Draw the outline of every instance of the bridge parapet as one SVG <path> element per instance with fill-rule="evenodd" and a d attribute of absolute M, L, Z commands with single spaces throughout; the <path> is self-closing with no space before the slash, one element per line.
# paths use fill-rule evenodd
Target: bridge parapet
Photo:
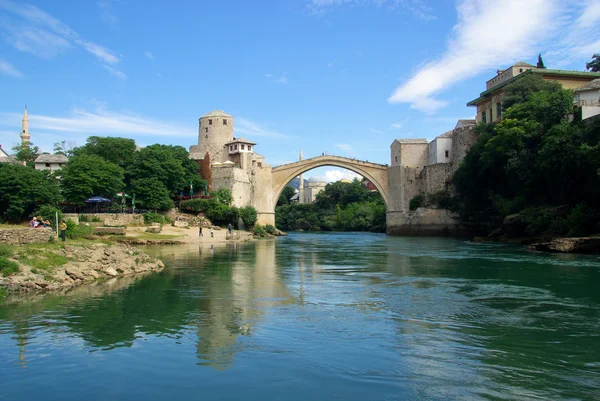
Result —
<path fill-rule="evenodd" d="M 284 164 L 279 166 L 273 167 L 273 172 L 280 171 L 285 169 L 294 168 L 308 164 L 317 163 L 327 165 L 328 160 L 332 165 L 347 168 L 343 166 L 338 166 L 339 163 L 348 163 L 366 167 L 377 168 L 388 171 L 387 170 L 389 166 L 387 164 L 385 165 L 357 159 L 339 156 L 327 155 L 318 156 L 300 161 L 289 163 Z"/>

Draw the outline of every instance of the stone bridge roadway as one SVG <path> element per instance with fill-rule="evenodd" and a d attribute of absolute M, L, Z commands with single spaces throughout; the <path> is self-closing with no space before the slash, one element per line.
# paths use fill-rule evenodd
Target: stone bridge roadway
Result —
<path fill-rule="evenodd" d="M 388 172 L 388 165 L 385 165 L 343 157 L 337 156 L 324 155 L 278 166 L 272 168 L 272 206 L 276 205 L 280 194 L 288 183 L 294 178 L 305 172 L 318 167 L 327 166 L 333 166 L 347 169 L 359 174 L 367 179 L 375 185 L 387 205 L 389 201 Z"/>

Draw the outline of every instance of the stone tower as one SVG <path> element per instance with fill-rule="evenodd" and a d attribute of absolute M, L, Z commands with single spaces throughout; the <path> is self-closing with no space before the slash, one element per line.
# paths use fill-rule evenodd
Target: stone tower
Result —
<path fill-rule="evenodd" d="M 211 163 L 219 162 L 221 163 L 227 160 L 227 154 L 225 145 L 233 140 L 234 120 L 232 116 L 220 110 L 214 110 L 199 119 L 198 145 L 191 147 L 190 152 L 198 154 L 203 158 L 207 152 L 210 156 Z"/>
<path fill-rule="evenodd" d="M 298 199 L 298 203 L 304 203 L 304 183 L 303 174 L 300 174 L 299 177 Z M 303 161 L 303 154 L 301 149 L 300 151 L 299 157 L 299 161 Z"/>
<path fill-rule="evenodd" d="M 22 131 L 20 135 L 22 141 L 22 145 L 24 145 L 28 143 L 30 139 L 30 135 L 29 133 L 28 126 L 29 122 L 28 121 L 28 117 L 27 106 L 25 106 L 24 114 L 22 122 Z"/>

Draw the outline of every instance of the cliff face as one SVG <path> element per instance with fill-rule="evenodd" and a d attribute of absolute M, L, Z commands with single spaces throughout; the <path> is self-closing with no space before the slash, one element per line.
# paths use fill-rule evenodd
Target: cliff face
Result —
<path fill-rule="evenodd" d="M 10 259 L 19 264 L 19 272 L 5 277 L 0 277 L 0 287 L 4 287 L 10 292 L 23 292 L 35 290 L 52 290 L 71 287 L 88 282 L 122 276 L 126 276 L 145 272 L 160 271 L 165 267 L 162 261 L 153 258 L 138 249 L 122 244 L 111 245 L 102 243 L 85 243 L 64 245 L 32 244 L 15 248 L 14 253 Z"/>

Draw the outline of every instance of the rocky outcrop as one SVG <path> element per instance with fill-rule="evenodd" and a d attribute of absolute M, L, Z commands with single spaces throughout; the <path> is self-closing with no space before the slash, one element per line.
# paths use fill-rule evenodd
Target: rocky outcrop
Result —
<path fill-rule="evenodd" d="M 138 249 L 122 244 L 111 245 L 100 243 L 90 244 L 77 244 L 61 246 L 54 248 L 44 248 L 40 251 L 26 247 L 17 251 L 13 258 L 19 263 L 20 272 L 14 275 L 0 278 L 0 286 L 7 288 L 10 292 L 23 292 L 35 290 L 52 290 L 66 288 L 101 279 L 106 279 L 162 270 L 165 266 L 161 261 L 151 257 Z M 43 251 L 47 257 L 50 252 L 68 261 L 60 266 L 31 268 L 28 261 L 36 258 L 36 253 L 41 255 Z M 26 259 L 22 255 L 33 255 Z"/>
<path fill-rule="evenodd" d="M 531 250 L 552 252 L 565 253 L 600 253 L 600 237 L 576 237 L 572 238 L 556 238 L 551 241 L 542 243 L 537 243 L 533 244 L 528 247 Z"/>

